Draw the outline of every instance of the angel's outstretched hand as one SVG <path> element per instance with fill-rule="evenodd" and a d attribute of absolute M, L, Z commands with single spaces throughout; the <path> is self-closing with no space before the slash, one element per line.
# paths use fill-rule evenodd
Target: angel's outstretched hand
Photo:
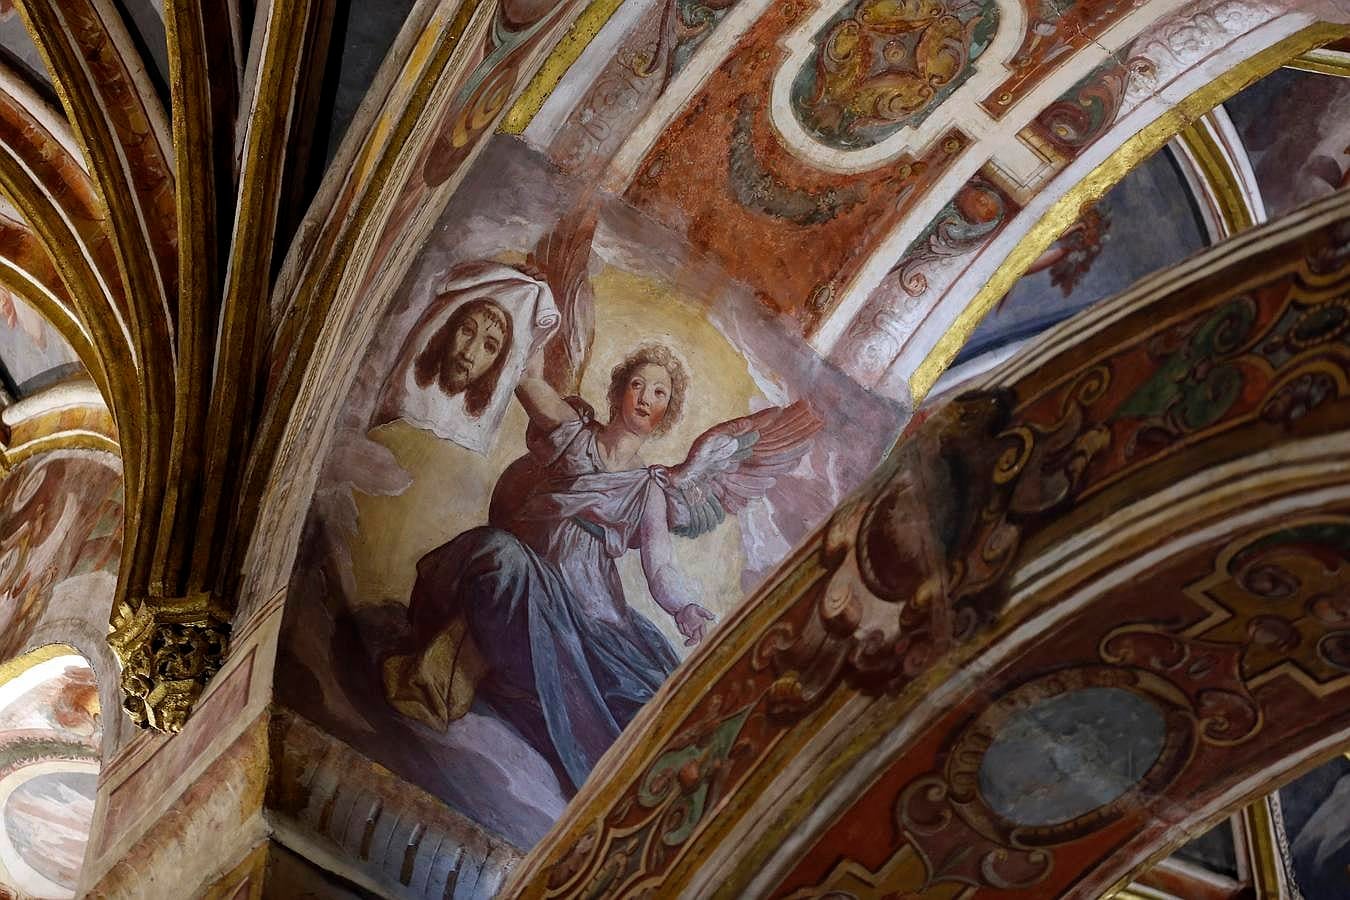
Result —
<path fill-rule="evenodd" d="M 701 642 L 704 636 L 707 625 L 715 620 L 713 613 L 697 603 L 688 603 L 679 610 L 674 616 L 675 622 L 681 634 L 686 638 L 685 646 L 694 646 Z"/>

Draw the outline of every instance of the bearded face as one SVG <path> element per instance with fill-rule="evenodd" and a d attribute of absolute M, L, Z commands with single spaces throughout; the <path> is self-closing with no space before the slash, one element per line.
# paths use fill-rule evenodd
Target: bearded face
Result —
<path fill-rule="evenodd" d="M 490 370 L 505 348 L 505 336 L 498 321 L 485 310 L 476 310 L 462 317 L 452 333 L 443 365 L 444 385 L 449 394 L 461 393 Z"/>

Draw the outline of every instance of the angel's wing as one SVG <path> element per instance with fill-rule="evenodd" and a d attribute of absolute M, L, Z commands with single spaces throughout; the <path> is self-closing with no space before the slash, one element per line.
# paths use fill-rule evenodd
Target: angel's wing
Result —
<path fill-rule="evenodd" d="M 762 498 L 778 477 L 794 468 L 809 449 L 809 440 L 820 428 L 822 423 L 803 400 L 784 407 L 772 407 L 748 416 L 724 422 L 704 432 L 693 444 L 685 462 L 671 470 L 671 478 L 684 501 L 672 504 L 671 531 L 680 536 L 695 537 L 711 530 L 723 521 L 728 513 L 735 514 L 753 501 Z"/>
<path fill-rule="evenodd" d="M 594 331 L 594 299 L 588 276 L 588 267 L 597 220 L 597 206 L 588 195 L 548 233 L 539 242 L 526 261 L 549 285 L 561 316 L 560 330 L 544 349 L 546 378 L 564 395 L 575 392 L 588 359 Z"/>

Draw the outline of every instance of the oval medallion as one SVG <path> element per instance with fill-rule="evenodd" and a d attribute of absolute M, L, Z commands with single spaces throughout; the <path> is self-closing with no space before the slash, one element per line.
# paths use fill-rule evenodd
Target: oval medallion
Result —
<path fill-rule="evenodd" d="M 1012 715 L 998 731 L 979 767 L 979 789 L 987 805 L 1006 821 L 1020 826 L 1041 827 L 1067 822 L 1109 804 L 1143 780 L 1162 752 L 1166 736 L 1165 713 L 1145 696 L 1117 687 L 1088 687 L 1044 699 Z"/>

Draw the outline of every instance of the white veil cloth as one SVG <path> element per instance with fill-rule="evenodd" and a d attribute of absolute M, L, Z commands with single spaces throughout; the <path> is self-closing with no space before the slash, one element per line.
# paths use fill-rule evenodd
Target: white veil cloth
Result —
<path fill-rule="evenodd" d="M 473 451 L 487 453 L 528 358 L 559 325 L 560 315 L 548 284 L 511 266 L 489 262 L 471 262 L 455 267 L 434 285 L 433 298 L 412 328 L 382 389 L 369 427 L 373 428 L 399 419 Z M 476 416 L 469 414 L 463 394 L 448 395 L 434 379 L 425 387 L 417 383 L 414 369 L 417 357 L 459 306 L 477 299 L 489 299 L 502 308 L 512 319 L 512 339 L 502 352 L 506 355 L 487 406 Z"/>

